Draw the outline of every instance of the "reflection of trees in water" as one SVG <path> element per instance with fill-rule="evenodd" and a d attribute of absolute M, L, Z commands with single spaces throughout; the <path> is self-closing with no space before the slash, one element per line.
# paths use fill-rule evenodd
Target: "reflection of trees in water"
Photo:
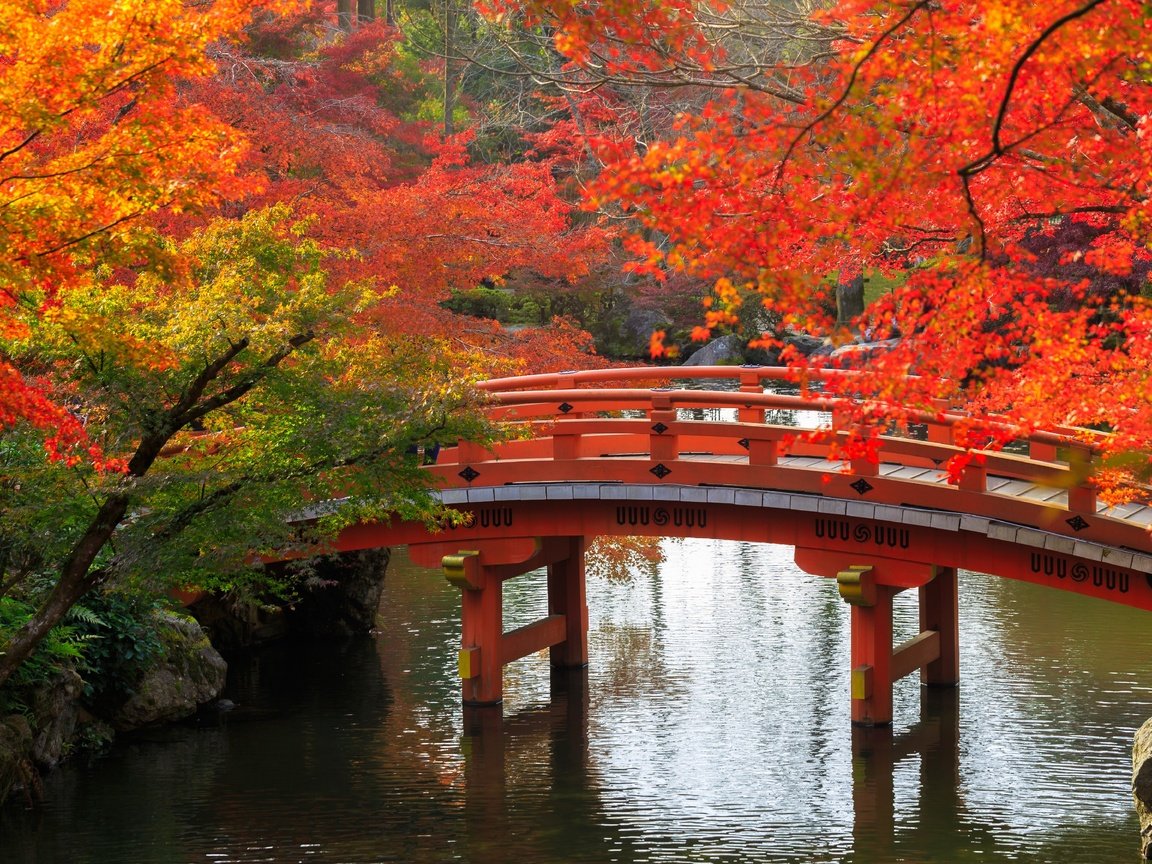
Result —
<path fill-rule="evenodd" d="M 650 627 L 602 623 L 592 634 L 596 641 L 597 663 L 603 667 L 593 670 L 597 697 L 625 697 L 630 695 L 660 693 L 670 694 L 675 692 L 670 680 L 670 671 L 664 659 L 657 633 Z"/>
<path fill-rule="evenodd" d="M 662 547 L 661 538 L 645 536 L 615 536 L 603 535 L 594 538 L 587 550 L 585 559 L 586 577 L 590 579 L 603 579 L 616 582 L 626 582 L 637 576 L 654 578 L 665 558 Z"/>
<path fill-rule="evenodd" d="M 852 729 L 853 806 L 854 810 L 853 853 L 849 860 L 861 864 L 886 864 L 891 861 L 923 859 L 956 862 L 997 860 L 1006 850 L 998 838 L 998 826 L 970 809 L 965 801 L 960 766 L 959 690 L 948 688 L 921 689 L 920 720 L 900 733 L 888 728 Z M 914 765 L 914 789 L 897 788 L 896 776 Z M 1060 857 L 1039 860 L 1068 860 Z"/>
<path fill-rule="evenodd" d="M 1152 621 L 1152 613 L 1043 586 L 974 573 L 962 575 L 966 596 L 978 601 L 987 611 L 982 617 L 995 632 L 1000 648 L 1013 660 L 1023 663 L 1034 657 L 1038 662 L 1057 664 L 1066 671 L 1104 676 L 1127 669 L 1148 677 L 1152 670 L 1152 659 L 1146 653 L 1134 652 L 1131 646 L 1145 644 Z"/>
<path fill-rule="evenodd" d="M 559 671 L 552 678 L 548 705 L 537 705 L 504 715 L 498 708 L 465 713 L 465 734 L 460 745 L 466 756 L 467 785 L 466 810 L 468 830 L 461 852 L 469 864 L 580 862 L 595 864 L 646 860 L 633 838 L 624 834 L 617 815 L 608 810 L 601 795 L 603 781 L 596 770 L 589 747 L 589 710 L 587 669 Z"/>

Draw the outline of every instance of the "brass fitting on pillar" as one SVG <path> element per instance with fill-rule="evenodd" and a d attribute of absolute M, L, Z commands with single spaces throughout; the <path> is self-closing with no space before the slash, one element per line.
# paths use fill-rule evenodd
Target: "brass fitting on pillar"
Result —
<path fill-rule="evenodd" d="M 445 555 L 442 560 L 442 569 L 447 580 L 456 587 L 462 590 L 479 590 L 483 588 L 483 575 L 479 560 L 479 551 L 464 551 L 451 555 Z"/>
<path fill-rule="evenodd" d="M 838 590 L 843 600 L 852 605 L 861 606 L 874 606 L 877 598 L 875 576 L 872 572 L 872 565 L 853 565 L 847 570 L 838 572 L 837 577 Z"/>

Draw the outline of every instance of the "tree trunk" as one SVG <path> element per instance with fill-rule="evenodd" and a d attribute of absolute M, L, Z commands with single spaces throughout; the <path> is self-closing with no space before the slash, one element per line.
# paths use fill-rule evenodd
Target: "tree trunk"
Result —
<path fill-rule="evenodd" d="M 365 23 L 374 21 L 376 16 L 375 11 L 375 5 L 374 0 L 357 0 L 357 14 L 359 23 Z"/>
<path fill-rule="evenodd" d="M 444 9 L 444 78 L 443 101 L 443 122 L 444 136 L 448 137 L 454 134 L 453 114 L 456 96 L 456 85 L 453 58 L 455 43 L 455 34 L 458 13 L 453 0 L 445 0 Z"/>
<path fill-rule="evenodd" d="M 339 29 L 345 32 L 349 32 L 353 29 L 356 10 L 355 0 L 337 0 L 337 21 Z"/>
<path fill-rule="evenodd" d="M 13 637 L 0 655 L 0 688 L 8 680 L 19 666 L 28 659 L 48 632 L 59 623 L 71 608 L 98 583 L 103 575 L 102 571 L 90 569 L 92 564 L 126 514 L 130 499 L 127 493 L 116 493 L 107 498 L 62 567 L 58 582 L 36 613 Z"/>
<path fill-rule="evenodd" d="M 133 498 L 133 482 L 146 475 L 174 434 L 217 409 L 231 404 L 240 399 L 296 349 L 316 338 L 313 330 L 293 335 L 283 346 L 266 357 L 253 377 L 240 381 L 209 397 L 204 396 L 206 389 L 249 345 L 248 336 L 232 343 L 218 356 L 205 366 L 185 388 L 177 402 L 166 411 L 165 420 L 141 439 L 128 465 L 127 475 L 116 489 L 108 495 L 62 565 L 55 586 L 30 621 L 18 630 L 0 651 L 0 688 L 9 679 L 20 665 L 28 659 L 48 632 L 61 621 L 68 611 L 106 576 L 105 570 L 92 570 L 92 565 L 126 515 Z"/>
<path fill-rule="evenodd" d="M 837 325 L 841 327 L 848 327 L 852 321 L 862 315 L 864 310 L 864 291 L 865 281 L 862 274 L 855 277 L 846 283 L 837 282 L 835 293 L 837 312 Z"/>

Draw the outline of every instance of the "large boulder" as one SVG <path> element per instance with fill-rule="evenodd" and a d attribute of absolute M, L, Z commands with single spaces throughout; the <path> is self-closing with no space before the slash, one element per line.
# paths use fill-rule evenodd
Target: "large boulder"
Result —
<path fill-rule="evenodd" d="M 619 343 L 614 346 L 616 353 L 628 357 L 646 357 L 649 349 L 652 334 L 659 330 L 670 330 L 675 325 L 662 310 L 631 307 L 621 325 Z"/>
<path fill-rule="evenodd" d="M 779 336 L 784 345 L 790 347 L 796 352 L 804 356 L 827 354 L 831 352 L 832 348 L 824 339 L 809 334 L 792 331 L 787 331 Z"/>
<path fill-rule="evenodd" d="M 208 633 L 212 645 L 226 653 L 247 649 L 285 638 L 289 633 L 289 627 L 284 607 L 267 604 L 261 604 L 231 596 L 206 593 L 187 609 Z"/>
<path fill-rule="evenodd" d="M 116 708 L 108 719 L 116 730 L 125 731 L 163 722 L 171 722 L 189 717 L 196 712 L 198 706 L 215 699 L 224 686 L 227 666 L 220 654 L 210 643 L 199 623 L 188 616 L 165 611 L 154 612 L 153 619 L 163 647 L 160 655 L 146 671 L 128 700 Z"/>
<path fill-rule="evenodd" d="M 1133 751 L 1133 793 L 1140 824 L 1140 852 L 1146 860 L 1152 860 L 1152 718 L 1136 732 Z"/>
<path fill-rule="evenodd" d="M 726 335 L 714 339 L 702 347 L 685 360 L 681 365 L 688 366 L 740 365 L 744 362 L 743 341 L 738 335 Z"/>
<path fill-rule="evenodd" d="M 299 575 L 299 596 L 286 613 L 291 632 L 313 638 L 341 638 L 351 635 L 368 633 L 375 627 L 378 608 L 391 553 L 389 548 L 381 548 L 326 556 L 295 564 L 296 568 L 305 568 L 305 572 Z"/>
<path fill-rule="evenodd" d="M 280 577 L 294 586 L 296 596 L 289 602 L 277 601 L 261 604 L 246 599 L 206 594 L 188 608 L 209 634 L 213 645 L 226 652 L 242 650 L 286 638 L 338 638 L 367 633 L 374 629 L 391 550 L 384 548 L 322 556 L 274 566 L 280 570 Z"/>

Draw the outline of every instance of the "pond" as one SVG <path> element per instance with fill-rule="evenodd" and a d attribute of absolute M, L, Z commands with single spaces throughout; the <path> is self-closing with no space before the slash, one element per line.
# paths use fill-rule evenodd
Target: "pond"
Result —
<path fill-rule="evenodd" d="M 961 573 L 961 687 L 923 691 L 914 677 L 897 684 L 892 730 L 852 730 L 848 719 L 849 614 L 833 582 L 799 572 L 788 548 L 705 540 L 662 541 L 665 559 L 658 571 L 622 581 L 590 580 L 590 668 L 553 676 L 544 651 L 507 667 L 503 708 L 462 712 L 454 664 L 459 635 L 459 594 L 436 572 L 415 568 L 399 550 L 390 569 L 377 636 L 340 644 L 281 647 L 233 660 L 227 696 L 238 704 L 215 725 L 183 727 L 128 742 L 89 764 L 72 764 L 49 775 L 40 807 L 8 806 L 0 816 L 0 862 L 81 864 L 223 862 L 627 862 L 1084 862 L 1137 862 L 1137 826 L 1129 792 L 1131 735 L 1152 712 L 1152 654 L 1148 647 L 1148 613 L 979 574 Z M 544 576 L 527 575 L 505 585 L 506 628 L 532 621 L 544 612 Z M 899 596 L 896 609 L 898 640 L 915 629 L 914 596 Z"/>

